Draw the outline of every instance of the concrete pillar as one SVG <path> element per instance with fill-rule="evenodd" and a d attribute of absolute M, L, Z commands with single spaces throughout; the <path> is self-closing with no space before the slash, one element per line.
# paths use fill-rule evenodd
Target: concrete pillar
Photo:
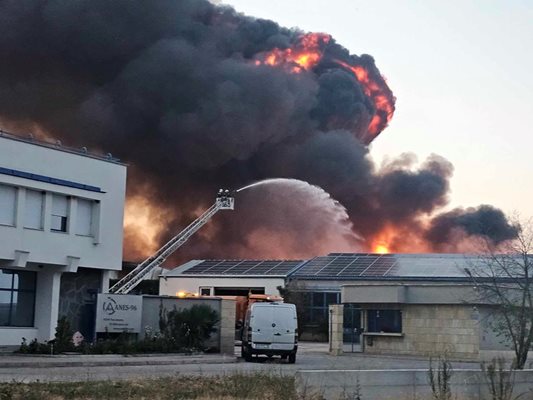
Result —
<path fill-rule="evenodd" d="M 102 272 L 100 286 L 100 293 L 108 293 L 109 291 L 109 282 L 113 275 L 117 275 L 116 271 L 108 270 L 103 270 Z"/>
<path fill-rule="evenodd" d="M 223 354 L 234 355 L 235 349 L 235 330 L 236 308 L 235 300 L 223 299 L 220 306 L 220 352 Z"/>
<path fill-rule="evenodd" d="M 343 304 L 338 304 L 336 305 L 329 305 L 329 351 L 330 355 L 338 356 L 343 354 Z"/>
<path fill-rule="evenodd" d="M 39 341 L 46 341 L 54 338 L 58 319 L 60 288 L 60 284 L 61 272 L 49 268 L 45 268 L 37 274 L 36 300 L 35 303 L 35 326 L 38 330 L 37 337 Z"/>

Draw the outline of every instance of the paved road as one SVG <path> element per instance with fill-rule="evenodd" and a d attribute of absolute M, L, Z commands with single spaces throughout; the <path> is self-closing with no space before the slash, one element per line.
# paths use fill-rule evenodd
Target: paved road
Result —
<path fill-rule="evenodd" d="M 63 381 L 79 381 L 117 379 L 133 379 L 141 377 L 153 377 L 187 375 L 222 375 L 226 374 L 260 372 L 288 375 L 292 375 L 299 370 L 323 369 L 330 370 L 427 369 L 428 360 L 404 357 L 370 356 L 359 354 L 348 354 L 338 357 L 329 356 L 326 343 L 300 343 L 296 364 L 287 364 L 278 358 L 268 359 L 264 356 L 248 364 L 239 358 L 215 356 L 196 357 L 164 356 L 147 357 L 91 356 L 91 362 L 76 363 L 76 356 L 64 359 L 63 366 L 57 366 L 57 358 L 34 358 L 40 363 L 32 365 L 28 358 L 25 366 L 19 363 L 8 368 L 8 360 L 17 361 L 16 357 L 0 357 L 0 382 Z M 480 368 L 478 363 L 454 363 L 454 368 Z M 236 356 L 240 354 L 240 348 L 236 348 Z M 25 360 L 20 356 L 17 360 Z M 49 365 L 45 365 L 48 359 Z"/>

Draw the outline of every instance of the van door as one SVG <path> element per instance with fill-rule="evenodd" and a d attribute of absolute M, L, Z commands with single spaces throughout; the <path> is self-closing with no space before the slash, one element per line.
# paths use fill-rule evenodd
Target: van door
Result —
<path fill-rule="evenodd" d="M 273 330 L 274 320 L 275 316 L 274 307 L 269 305 L 268 306 L 256 305 L 253 310 L 250 321 L 250 325 L 252 329 L 252 339 L 254 343 L 272 343 L 274 331 Z"/>
<path fill-rule="evenodd" d="M 296 315 L 294 307 L 280 306 L 276 306 L 274 315 L 273 324 L 273 343 L 286 344 L 294 345 L 295 339 L 295 333 L 297 325 Z"/>

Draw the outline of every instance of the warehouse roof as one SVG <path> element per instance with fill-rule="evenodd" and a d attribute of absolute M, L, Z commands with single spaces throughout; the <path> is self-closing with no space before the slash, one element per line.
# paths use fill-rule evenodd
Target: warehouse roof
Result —
<path fill-rule="evenodd" d="M 467 271 L 472 271 L 475 276 L 482 276 L 484 271 L 488 272 L 488 264 L 490 260 L 477 255 L 451 254 L 386 254 L 364 253 L 331 253 L 325 256 L 320 256 L 307 260 L 193 260 L 168 272 L 165 276 L 231 276 L 235 277 L 266 276 L 278 276 L 289 277 L 293 279 L 332 280 L 410 280 L 471 280 Z M 504 262 L 509 262 L 513 258 L 507 257 Z M 500 276 L 508 279 L 508 276 Z M 519 270 L 517 276 L 520 276 Z"/>
<path fill-rule="evenodd" d="M 465 278 L 467 275 L 464 268 L 470 266 L 474 261 L 473 257 L 455 254 L 383 254 L 361 253 L 332 253 L 326 256 L 316 257 L 307 262 L 293 274 L 294 277 L 303 278 L 345 279 L 419 277 L 432 278 Z"/>
<path fill-rule="evenodd" d="M 300 266 L 304 261 L 300 260 L 193 260 L 172 270 L 165 274 L 166 277 L 181 276 L 253 276 L 267 276 L 271 277 L 276 276 L 286 277 L 294 270 Z"/>

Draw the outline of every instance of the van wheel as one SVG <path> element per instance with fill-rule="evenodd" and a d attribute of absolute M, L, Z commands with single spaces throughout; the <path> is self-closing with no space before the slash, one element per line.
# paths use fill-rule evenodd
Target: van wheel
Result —
<path fill-rule="evenodd" d="M 291 352 L 288 357 L 288 363 L 290 364 L 294 364 L 296 360 L 296 354 L 295 352 Z"/>
<path fill-rule="evenodd" d="M 245 345 L 242 345 L 241 350 L 241 357 L 245 359 L 244 360 L 248 362 L 252 361 L 252 356 L 248 350 L 247 349 Z"/>

